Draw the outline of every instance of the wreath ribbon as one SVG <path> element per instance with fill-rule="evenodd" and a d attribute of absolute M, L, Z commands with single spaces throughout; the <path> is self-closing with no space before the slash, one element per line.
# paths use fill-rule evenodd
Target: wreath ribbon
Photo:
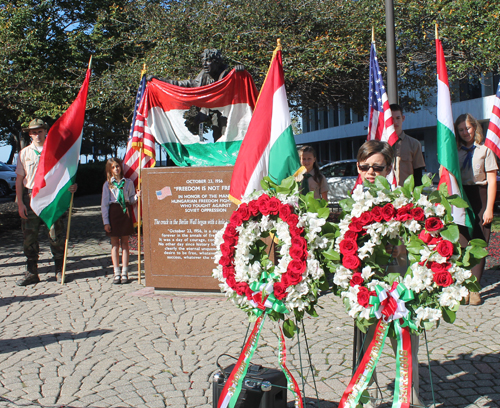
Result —
<path fill-rule="evenodd" d="M 409 408 L 411 399 L 412 377 L 412 361 L 410 328 L 416 329 L 416 325 L 410 320 L 410 313 L 404 304 L 414 298 L 413 292 L 400 283 L 395 282 L 390 292 L 378 285 L 374 288 L 378 296 L 370 296 L 371 307 L 370 316 L 379 318 L 374 335 L 361 362 L 358 367 L 340 401 L 339 408 L 355 408 L 363 392 L 367 388 L 382 353 L 389 328 L 393 325 L 396 335 L 397 346 L 396 355 L 396 376 L 394 396 L 392 408 Z"/>
<path fill-rule="evenodd" d="M 218 408 L 234 408 L 242 389 L 242 384 L 247 372 L 252 357 L 258 345 L 258 341 L 265 321 L 265 316 L 273 310 L 283 313 L 288 313 L 288 311 L 282 302 L 274 297 L 273 292 L 273 275 L 263 271 L 260 281 L 250 284 L 251 289 L 255 291 L 251 303 L 254 308 L 253 312 L 257 317 L 254 327 L 222 391 L 219 399 Z M 303 402 L 299 387 L 293 376 L 286 366 L 286 345 L 281 326 L 280 329 L 279 364 L 287 380 L 287 388 L 293 393 L 296 407 L 303 408 Z"/>

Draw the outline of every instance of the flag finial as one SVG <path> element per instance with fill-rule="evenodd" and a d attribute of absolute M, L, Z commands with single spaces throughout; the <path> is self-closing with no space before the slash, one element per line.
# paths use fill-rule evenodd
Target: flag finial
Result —
<path fill-rule="evenodd" d="M 435 39 L 437 40 L 439 39 L 438 32 L 438 25 L 436 22 L 435 27 Z"/>
<path fill-rule="evenodd" d="M 92 65 L 92 56 L 91 54 L 88 65 L 88 69 L 90 70 Z"/>
<path fill-rule="evenodd" d="M 143 67 L 141 71 L 140 78 L 142 79 L 143 76 L 147 73 L 146 64 L 147 63 L 143 63 Z"/>
<path fill-rule="evenodd" d="M 375 43 L 375 29 L 373 25 L 372 28 L 372 43 Z"/>

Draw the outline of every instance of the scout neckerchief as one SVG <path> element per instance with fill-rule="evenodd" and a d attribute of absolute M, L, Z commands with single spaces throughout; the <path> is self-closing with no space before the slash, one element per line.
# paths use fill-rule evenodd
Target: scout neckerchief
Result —
<path fill-rule="evenodd" d="M 467 147 L 462 145 L 461 148 L 463 150 L 467 152 L 465 159 L 462 166 L 462 169 L 468 168 L 472 168 L 473 154 L 476 147 L 474 144 L 469 148 Z"/>
<path fill-rule="evenodd" d="M 121 206 L 124 214 L 127 211 L 126 206 L 124 194 L 123 189 L 125 184 L 125 180 L 123 177 L 119 183 L 115 182 L 117 181 L 112 180 L 112 184 L 115 186 L 118 191 L 118 193 L 116 197 L 117 201 Z"/>
<path fill-rule="evenodd" d="M 302 195 L 306 195 L 310 190 L 309 189 L 309 183 L 308 179 L 313 176 L 309 173 L 305 173 L 303 176 L 303 179 L 301 185 L 301 193 Z"/>

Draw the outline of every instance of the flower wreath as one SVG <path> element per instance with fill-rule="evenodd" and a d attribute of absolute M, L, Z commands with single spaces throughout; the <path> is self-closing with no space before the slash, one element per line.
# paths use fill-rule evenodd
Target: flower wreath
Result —
<path fill-rule="evenodd" d="M 284 319 L 284 315 L 293 312 L 299 322 L 305 312 L 317 317 L 314 307 L 321 289 L 326 290 L 328 286 L 324 271 L 319 261 L 317 252 L 326 248 L 329 242 L 325 232 L 333 232 L 333 227 L 325 221 L 329 213 L 325 203 L 314 199 L 312 193 L 305 196 L 299 196 L 293 179 L 285 179 L 289 188 L 268 184 L 275 189 L 255 193 L 249 197 L 244 197 L 241 203 L 231 216 L 229 221 L 215 236 L 215 244 L 218 248 L 214 259 L 218 265 L 213 271 L 213 276 L 219 280 L 221 290 L 239 307 L 247 312 L 249 316 L 258 315 L 265 309 L 275 320 L 283 319 L 285 332 L 291 338 L 296 330 L 295 324 L 289 319 Z M 267 246 L 260 238 L 273 237 L 279 261 L 274 265 L 266 251 Z M 271 184 L 269 179 L 264 180 Z"/>
<path fill-rule="evenodd" d="M 469 269 L 481 258 L 487 255 L 486 244 L 483 240 L 472 240 L 465 251 L 459 246 L 459 228 L 453 221 L 451 205 L 464 208 L 468 204 L 458 196 L 448 196 L 446 185 L 427 196 L 422 193 L 423 189 L 431 187 L 431 180 L 424 175 L 423 185 L 415 188 L 412 175 L 405 181 L 404 186 L 391 191 L 390 185 L 384 177 L 378 176 L 373 184 L 365 181 L 364 186 L 357 186 L 351 197 L 341 202 L 344 212 L 336 240 L 323 255 L 328 261 L 329 270 L 334 273 L 333 291 L 342 298 L 350 316 L 356 319 L 356 325 L 365 333 L 369 326 L 376 323 L 374 335 L 340 402 L 339 408 L 354 407 L 360 402 L 382 352 L 385 336 L 392 335 L 397 341 L 396 378 L 394 394 L 394 406 L 408 407 L 411 400 L 412 364 L 411 332 L 415 333 L 432 327 L 442 319 L 453 324 L 460 303 L 470 292 L 480 289 Z M 392 249 L 401 241 L 408 252 L 408 267 L 404 277 L 398 273 L 385 273 L 392 257 Z"/>
<path fill-rule="evenodd" d="M 385 177 L 378 176 L 373 184 L 366 182 L 364 186 L 358 185 L 350 197 L 342 202 L 345 217 L 340 221 L 338 235 L 333 246 L 324 254 L 329 260 L 329 270 L 334 273 L 333 289 L 336 294 L 341 296 L 350 316 L 356 319 L 357 326 L 363 331 L 383 315 L 386 320 L 395 314 L 398 309 L 405 308 L 404 317 L 408 326 L 415 332 L 420 332 L 425 328 L 429 329 L 442 318 L 452 324 L 460 303 L 470 292 L 481 289 L 470 271 L 471 267 L 487 254 L 485 241 L 474 239 L 464 251 L 460 246 L 458 226 L 453 222 L 451 205 L 464 208 L 468 204 L 458 196 L 449 196 L 445 186 L 427 196 L 422 193 L 422 189 L 431 187 L 431 180 L 424 175 L 422 186 L 414 187 L 413 176 L 409 177 L 403 186 L 392 191 Z M 408 268 L 404 277 L 397 273 L 386 273 L 386 266 L 392 257 L 386 250 L 392 245 L 397 245 L 400 239 L 408 251 Z M 399 293 L 394 289 L 399 285 Z"/>

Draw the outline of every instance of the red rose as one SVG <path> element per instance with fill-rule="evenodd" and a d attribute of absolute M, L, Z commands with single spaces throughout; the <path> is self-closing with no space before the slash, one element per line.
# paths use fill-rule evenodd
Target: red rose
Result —
<path fill-rule="evenodd" d="M 260 215 L 259 205 L 257 200 L 253 200 L 248 203 L 248 207 L 249 211 L 252 216 L 257 216 L 259 213 Z"/>
<path fill-rule="evenodd" d="M 288 264 L 287 271 L 288 272 L 295 274 L 299 274 L 301 275 L 306 269 L 306 262 L 302 260 L 294 259 Z"/>
<path fill-rule="evenodd" d="M 363 225 L 359 219 L 355 217 L 353 217 L 350 224 L 349 225 L 349 230 L 359 233 L 360 232 L 363 230 Z"/>
<path fill-rule="evenodd" d="M 360 217 L 359 218 L 360 223 L 364 226 L 368 225 L 373 222 L 373 218 L 371 214 L 372 213 L 367 211 L 363 213 L 362 213 Z"/>
<path fill-rule="evenodd" d="M 224 255 L 220 258 L 219 263 L 220 265 L 225 266 L 232 266 L 232 257 L 226 256 Z"/>
<path fill-rule="evenodd" d="M 418 238 L 422 240 L 425 244 L 430 245 L 434 245 L 438 243 L 440 239 L 432 236 L 432 235 L 422 230 L 419 235 Z"/>
<path fill-rule="evenodd" d="M 356 241 L 358 237 L 358 233 L 354 231 L 350 230 L 348 230 L 344 235 L 344 239 L 351 239 L 355 241 Z"/>
<path fill-rule="evenodd" d="M 234 224 L 230 223 L 226 226 L 226 227 L 223 237 L 235 237 L 239 235 L 238 231 L 236 229 Z"/>
<path fill-rule="evenodd" d="M 361 263 L 358 257 L 354 255 L 344 255 L 342 261 L 343 266 L 349 269 L 353 270 L 358 269 Z"/>
<path fill-rule="evenodd" d="M 248 287 L 248 284 L 245 282 L 237 282 L 234 289 L 236 291 L 238 295 L 242 296 L 246 294 L 246 291 Z"/>
<path fill-rule="evenodd" d="M 439 286 L 446 287 L 450 286 L 453 282 L 453 279 L 451 275 L 448 271 L 442 271 L 444 272 L 440 272 L 434 273 L 433 278 L 434 282 Z"/>
<path fill-rule="evenodd" d="M 383 307 L 383 308 L 381 312 L 384 316 L 389 317 L 393 316 L 394 314 L 397 309 L 397 302 L 393 297 L 389 295 L 385 300 L 380 303 Z"/>
<path fill-rule="evenodd" d="M 280 209 L 281 203 L 279 199 L 275 197 L 271 197 L 269 201 L 268 202 L 268 209 L 269 213 L 273 215 L 277 215 Z"/>
<path fill-rule="evenodd" d="M 410 212 L 410 213 L 414 220 L 419 221 L 423 221 L 425 218 L 425 214 L 423 209 L 419 207 L 414 207 Z"/>
<path fill-rule="evenodd" d="M 233 266 L 223 266 L 223 276 L 226 280 L 226 282 L 229 277 L 229 276 L 233 276 L 234 278 L 235 270 Z"/>
<path fill-rule="evenodd" d="M 439 230 L 443 228 L 444 226 L 443 222 L 439 218 L 435 217 L 430 217 L 432 218 L 428 218 L 425 222 L 425 229 L 430 232 L 434 232 Z"/>
<path fill-rule="evenodd" d="M 377 222 L 381 222 L 383 218 L 381 208 L 377 206 L 373 208 L 371 212 L 373 220 Z"/>
<path fill-rule="evenodd" d="M 299 236 L 293 236 L 291 240 L 291 243 L 292 247 L 300 247 L 305 250 L 307 249 L 307 242 L 303 237 Z"/>
<path fill-rule="evenodd" d="M 248 220 L 249 219 L 251 215 L 247 204 L 242 202 L 236 211 L 237 212 L 241 215 L 243 222 Z"/>
<path fill-rule="evenodd" d="M 307 251 L 301 246 L 294 246 L 292 245 L 289 251 L 289 253 L 292 258 L 292 259 L 305 260 L 307 257 Z"/>
<path fill-rule="evenodd" d="M 354 273 L 350 281 L 350 286 L 362 285 L 364 283 L 364 279 L 362 278 L 361 273 Z"/>
<path fill-rule="evenodd" d="M 247 287 L 245 291 L 245 294 L 248 300 L 252 300 L 253 298 L 253 292 L 249 286 L 247 284 Z"/>
<path fill-rule="evenodd" d="M 355 255 L 358 249 L 358 246 L 355 240 L 350 239 L 346 239 L 344 238 L 340 243 L 339 248 L 340 246 L 340 253 L 343 255 Z"/>
<path fill-rule="evenodd" d="M 230 275 L 226 278 L 226 282 L 228 286 L 234 290 L 235 290 L 236 284 L 235 278 L 234 275 Z"/>
<path fill-rule="evenodd" d="M 299 228 L 294 225 L 290 225 L 289 228 L 290 234 L 292 238 L 295 237 L 302 237 L 305 231 L 304 232 L 304 228 Z M 295 215 L 294 213 L 293 215 Z"/>
<path fill-rule="evenodd" d="M 359 289 L 357 296 L 357 300 L 360 305 L 366 308 L 370 306 L 369 300 L 370 296 L 374 296 L 374 292 L 370 292 L 366 287 L 360 286 Z"/>
<path fill-rule="evenodd" d="M 299 218 L 297 214 L 293 213 L 288 216 L 288 217 L 285 221 L 290 227 L 292 226 L 296 226 L 299 220 Z"/>
<path fill-rule="evenodd" d="M 383 219 L 388 222 L 389 221 L 391 221 L 394 217 L 396 212 L 394 207 L 391 203 L 387 203 L 381 210 Z"/>
<path fill-rule="evenodd" d="M 286 289 L 287 287 L 281 282 L 276 282 L 275 284 L 274 282 L 273 289 L 274 295 L 277 299 L 281 300 L 285 298 L 287 295 Z"/>
<path fill-rule="evenodd" d="M 396 220 L 402 222 L 404 222 L 412 219 L 410 212 L 412 208 L 413 204 L 408 204 L 404 206 L 397 210 L 396 216 Z"/>
<path fill-rule="evenodd" d="M 279 217 L 285 222 L 287 222 L 288 217 L 293 213 L 293 209 L 290 205 L 286 204 L 282 205 L 280 205 L 279 212 Z"/>
<path fill-rule="evenodd" d="M 242 214 L 237 211 L 235 211 L 230 217 L 230 223 L 235 225 L 236 226 L 240 226 L 243 222 L 243 218 Z"/>
<path fill-rule="evenodd" d="M 257 201 L 258 203 L 260 212 L 264 215 L 268 215 L 269 213 L 268 203 L 270 199 L 270 198 L 268 195 L 264 194 L 260 196 Z"/>
<path fill-rule="evenodd" d="M 222 243 L 220 247 L 220 249 L 222 253 L 222 255 L 230 257 L 233 257 L 235 249 L 233 245 L 226 241 L 227 242 Z"/>
<path fill-rule="evenodd" d="M 439 273 L 448 271 L 451 266 L 452 265 L 448 262 L 442 264 L 435 262 L 428 262 L 427 266 L 435 273 Z"/>
<path fill-rule="evenodd" d="M 453 255 L 454 247 L 453 243 L 447 240 L 442 240 L 442 241 L 438 243 L 436 249 L 438 253 L 442 256 L 447 258 L 448 259 Z"/>
<path fill-rule="evenodd" d="M 302 274 L 289 272 L 287 272 L 282 275 L 282 279 L 281 279 L 283 283 L 286 287 L 294 285 L 296 285 L 301 282 L 302 278 Z"/>

